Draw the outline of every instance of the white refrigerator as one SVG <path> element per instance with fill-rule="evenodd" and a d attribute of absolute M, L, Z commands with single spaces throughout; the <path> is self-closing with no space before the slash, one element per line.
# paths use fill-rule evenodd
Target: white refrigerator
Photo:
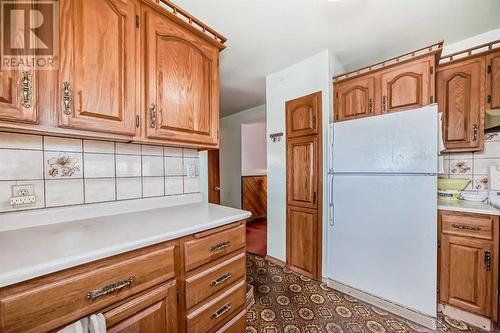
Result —
<path fill-rule="evenodd" d="M 348 121 L 333 124 L 333 142 L 331 151 L 330 180 L 330 215 L 328 258 L 328 277 L 335 282 L 389 302 L 431 318 L 436 318 L 437 260 L 437 199 L 436 195 L 438 160 L 438 115 L 436 104 L 424 108 Z"/>

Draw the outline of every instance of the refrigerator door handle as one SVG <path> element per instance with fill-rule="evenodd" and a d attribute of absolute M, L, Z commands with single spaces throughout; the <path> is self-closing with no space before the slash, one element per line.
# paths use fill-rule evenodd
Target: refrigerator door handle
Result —
<path fill-rule="evenodd" d="M 329 223 L 332 228 L 334 225 L 334 215 L 333 217 L 334 212 L 333 193 L 333 187 L 334 177 L 332 174 L 330 181 L 329 201 L 330 211 L 330 219 Z"/>

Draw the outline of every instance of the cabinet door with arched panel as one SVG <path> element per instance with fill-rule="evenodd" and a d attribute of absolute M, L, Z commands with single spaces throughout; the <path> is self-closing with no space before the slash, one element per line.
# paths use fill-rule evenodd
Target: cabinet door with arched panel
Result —
<path fill-rule="evenodd" d="M 146 118 L 146 135 L 148 139 L 164 140 L 190 144 L 218 146 L 219 101 L 218 74 L 218 48 L 187 30 L 177 23 L 161 15 L 152 9 L 146 9 L 144 13 L 146 34 L 145 74 Z"/>
<path fill-rule="evenodd" d="M 368 75 L 342 82 L 334 83 L 334 93 L 335 97 L 334 106 L 335 111 L 334 116 L 334 120 L 337 121 L 349 120 L 373 115 L 379 113 L 379 109 L 376 107 L 375 94 L 375 85 L 376 77 L 373 75 Z"/>
<path fill-rule="evenodd" d="M 437 77 L 437 88 L 438 104 L 440 112 L 443 112 L 443 139 L 445 147 L 447 151 L 475 151 L 482 150 L 484 145 L 483 135 L 484 129 L 484 123 L 482 117 L 485 107 L 484 99 L 485 85 L 485 79 L 483 74 L 485 69 L 485 61 L 484 57 L 473 58 L 439 66 Z"/>
<path fill-rule="evenodd" d="M 418 61 L 414 61 L 387 69 L 381 73 L 381 85 L 382 99 L 381 103 L 382 113 L 392 112 L 415 108 L 434 103 L 435 99 L 434 92 L 435 86 L 434 82 L 435 74 L 435 56 L 431 55 Z"/>
<path fill-rule="evenodd" d="M 322 95 L 320 91 L 312 94 L 292 100 L 286 102 L 286 109 L 287 115 L 286 119 L 287 123 L 287 137 L 289 138 L 310 135 L 314 135 L 319 133 L 321 126 Z"/>

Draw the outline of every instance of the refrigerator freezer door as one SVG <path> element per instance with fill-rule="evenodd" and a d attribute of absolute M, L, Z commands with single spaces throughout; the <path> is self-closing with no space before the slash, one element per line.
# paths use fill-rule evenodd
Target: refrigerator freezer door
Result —
<path fill-rule="evenodd" d="M 420 175 L 335 175 L 333 184 L 334 214 L 334 222 L 329 258 L 329 278 L 333 280 L 436 318 L 437 234 L 437 200 L 436 195 L 437 177 Z"/>
<path fill-rule="evenodd" d="M 438 153 L 438 120 L 437 105 L 431 105 L 423 108 L 349 121 L 335 123 L 334 130 L 333 164 L 335 173 L 350 173 L 354 172 L 369 173 L 437 173 L 438 163 L 437 159 Z"/>

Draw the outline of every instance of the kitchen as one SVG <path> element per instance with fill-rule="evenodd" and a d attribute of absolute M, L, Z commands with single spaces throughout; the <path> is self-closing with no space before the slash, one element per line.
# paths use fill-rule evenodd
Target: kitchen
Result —
<path fill-rule="evenodd" d="M 498 292 L 500 189 L 500 7 L 497 1 L 485 1 L 482 7 L 466 0 L 434 2 L 338 1 L 293 2 L 271 1 L 264 5 L 258 1 L 66 0 L 40 2 L 3 0 L 2 5 L 2 61 L 0 91 L 0 332 L 204 332 L 494 331 L 498 322 Z M 381 28 L 385 13 L 391 13 L 401 33 L 397 36 Z M 259 125 L 258 149 L 246 149 L 250 124 Z M 352 37 L 370 27 L 379 27 L 380 36 L 360 42 Z M 345 19 L 356 14 L 363 23 L 344 35 Z M 256 237 L 246 237 L 253 224 L 264 222 L 266 232 Z M 415 37 L 410 26 L 425 19 L 429 24 Z M 253 253 L 251 242 L 264 242 L 264 252 Z M 245 160 L 253 163 L 261 152 L 257 171 L 248 170 Z M 311 17 L 299 32 L 295 23 L 302 17 Z M 307 47 L 301 44 L 316 32 Z M 468 19 L 463 27 L 457 18 Z M 33 66 L 31 56 L 40 60 Z"/>

